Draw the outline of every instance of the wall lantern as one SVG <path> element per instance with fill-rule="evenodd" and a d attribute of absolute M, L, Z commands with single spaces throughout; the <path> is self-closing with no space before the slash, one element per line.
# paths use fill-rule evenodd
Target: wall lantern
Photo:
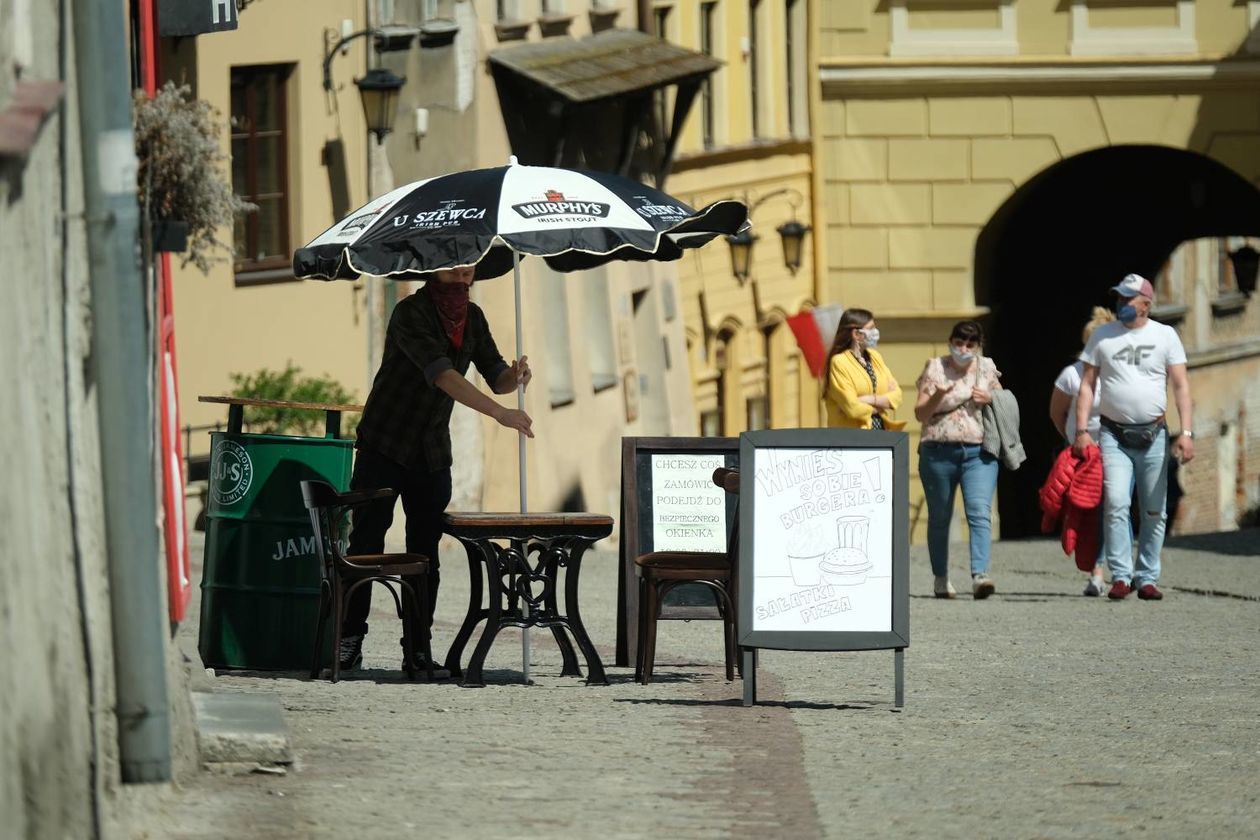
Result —
<path fill-rule="evenodd" d="M 782 240 L 785 267 L 794 275 L 801 265 L 804 238 L 809 228 L 794 219 L 776 228 Z"/>
<path fill-rule="evenodd" d="M 378 143 L 392 130 L 398 94 L 406 79 L 383 68 L 373 68 L 363 77 L 354 81 L 359 91 L 368 129 L 376 136 Z M 362 30 L 340 38 L 334 42 L 335 32 L 329 29 L 325 31 L 326 53 L 323 65 L 323 87 L 330 95 L 334 90 L 331 74 L 331 61 L 349 42 L 371 34 L 377 53 L 406 51 L 421 32 L 419 28 L 400 25 L 387 25 L 378 28 Z"/>
<path fill-rule="evenodd" d="M 754 244 L 760 238 L 746 228 L 739 233 L 725 237 L 731 251 L 732 272 L 742 286 L 751 277 L 752 253 Z M 803 241 L 810 228 L 794 218 L 776 228 L 782 243 L 785 267 L 794 275 L 802 263 Z M 786 194 L 794 210 L 804 201 L 802 195 L 794 189 L 785 187 L 770 192 L 748 205 L 748 216 L 751 221 L 755 210 L 768 199 Z"/>
<path fill-rule="evenodd" d="M 378 143 L 392 130 L 399 92 L 406 80 L 386 69 L 378 67 L 372 69 L 362 78 L 355 80 L 355 84 L 359 91 L 367 127 L 376 137 Z"/>
<path fill-rule="evenodd" d="M 741 285 L 747 281 L 751 272 L 751 258 L 753 245 L 758 238 L 749 229 L 745 229 L 736 234 L 728 235 L 725 238 L 730 247 L 732 270 L 733 274 Z"/>

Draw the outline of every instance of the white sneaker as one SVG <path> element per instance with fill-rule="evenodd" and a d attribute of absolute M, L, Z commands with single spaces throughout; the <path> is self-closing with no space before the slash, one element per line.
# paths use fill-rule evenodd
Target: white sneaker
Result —
<path fill-rule="evenodd" d="M 934 594 L 936 598 L 947 599 L 952 599 L 956 598 L 957 594 L 956 590 L 947 576 L 934 576 Z"/>
<path fill-rule="evenodd" d="M 1103 591 L 1104 583 L 1103 578 L 1099 576 L 1093 576 L 1088 580 L 1082 595 L 1090 597 L 1097 597 L 1101 595 Z"/>
<path fill-rule="evenodd" d="M 995 585 L 987 574 L 982 573 L 973 576 L 972 581 L 973 595 L 974 599 L 979 600 L 986 599 L 995 592 Z"/>

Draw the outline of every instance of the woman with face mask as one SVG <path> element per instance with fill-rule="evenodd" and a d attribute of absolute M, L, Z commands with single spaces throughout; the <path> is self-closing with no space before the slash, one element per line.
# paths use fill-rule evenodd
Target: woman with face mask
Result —
<path fill-rule="evenodd" d="M 949 579 L 948 542 L 956 491 L 961 486 L 969 532 L 972 590 L 975 600 L 987 598 L 996 590 L 989 573 L 991 530 L 991 510 L 998 472 L 998 458 L 982 449 L 983 434 L 982 407 L 992 401 L 992 392 L 1001 388 L 998 372 L 992 360 L 982 355 L 983 330 L 977 321 L 967 320 L 955 324 L 949 337 L 949 355 L 931 358 L 917 381 L 916 417 L 922 424 L 919 458 L 919 471 L 928 508 L 928 549 L 934 577 L 934 594 L 939 598 L 955 598 L 956 591 Z"/>
<path fill-rule="evenodd" d="M 1085 363 L 1078 360 L 1063 368 L 1054 383 L 1051 393 L 1049 411 L 1051 422 L 1069 447 L 1075 440 L 1077 401 Z M 1102 594 L 1105 556 L 1100 550 L 1083 591 L 1084 596 L 1096 597 Z M 1097 326 L 1116 320 L 1116 315 L 1102 307 L 1094 306 L 1090 320 L 1083 327 L 1082 340 L 1086 345 Z M 1100 429 L 1099 408 L 1100 389 L 1095 389 L 1087 429 L 1093 438 L 1098 439 Z M 1101 533 L 1102 526 L 1100 521 L 1099 528 Z"/>
<path fill-rule="evenodd" d="M 902 397 L 900 387 L 875 348 L 880 336 L 871 311 L 851 307 L 842 313 L 838 329 L 828 357 L 824 390 L 828 427 L 886 430 L 901 430 L 906 422 L 892 419 L 891 415 L 900 405 Z"/>

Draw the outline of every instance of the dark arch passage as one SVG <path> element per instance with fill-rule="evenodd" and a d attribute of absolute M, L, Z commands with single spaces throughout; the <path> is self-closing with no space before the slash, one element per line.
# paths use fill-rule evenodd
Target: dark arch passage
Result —
<path fill-rule="evenodd" d="M 1048 418 L 1049 395 L 1056 374 L 1079 354 L 1081 329 L 1093 305 L 1111 305 L 1107 290 L 1128 272 L 1137 272 L 1153 280 L 1179 243 L 1202 237 L 1260 235 L 1260 190 L 1227 167 L 1199 154 L 1165 147 L 1136 145 L 1109 147 L 1075 156 L 1043 170 L 1008 199 L 979 234 L 975 256 L 976 303 L 990 307 L 988 351 L 1003 373 L 1003 383 L 1020 399 L 1021 431 L 1029 459 L 1017 472 L 1001 471 L 998 494 L 1002 538 L 1039 534 L 1037 491 L 1061 443 Z"/>

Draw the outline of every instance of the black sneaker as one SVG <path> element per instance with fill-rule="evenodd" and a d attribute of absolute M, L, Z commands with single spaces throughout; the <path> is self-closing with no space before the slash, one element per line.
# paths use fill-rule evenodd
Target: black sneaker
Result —
<path fill-rule="evenodd" d="M 363 635 L 349 635 L 341 638 L 338 651 L 339 669 L 342 672 L 357 670 L 362 666 L 362 653 Z"/>
<path fill-rule="evenodd" d="M 419 677 L 427 679 L 427 661 L 424 653 L 420 651 L 416 651 L 413 658 L 413 669 Z M 432 670 L 433 680 L 442 680 L 449 679 L 451 675 L 450 670 L 434 663 Z M 406 660 L 404 656 L 401 668 L 406 671 Z"/>

